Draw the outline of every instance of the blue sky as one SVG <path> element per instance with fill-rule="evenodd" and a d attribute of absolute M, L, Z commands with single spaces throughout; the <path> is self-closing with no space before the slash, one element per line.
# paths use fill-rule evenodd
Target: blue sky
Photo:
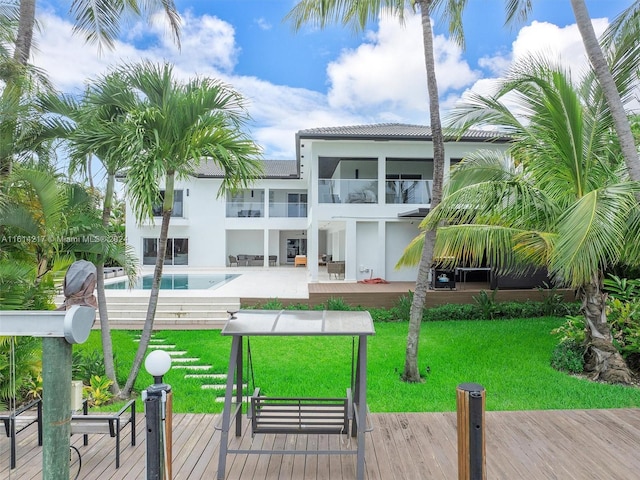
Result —
<path fill-rule="evenodd" d="M 338 26 L 317 30 L 308 27 L 295 34 L 283 18 L 296 2 L 292 0 L 175 0 L 183 20 L 182 47 L 180 51 L 173 45 L 162 18 L 152 23 L 133 21 L 126 26 L 115 50 L 99 53 L 95 46 L 85 44 L 81 37 L 72 35 L 66 13 L 71 1 L 38 1 L 41 29 L 36 38 L 37 46 L 32 62 L 47 70 L 58 88 L 68 93 L 81 92 L 86 81 L 103 73 L 111 66 L 144 58 L 172 62 L 180 76 L 208 75 L 224 80 L 246 96 L 252 120 L 250 135 L 263 147 L 265 158 L 291 159 L 295 157 L 295 131 L 306 128 L 388 122 L 428 124 L 428 115 L 419 18 L 410 16 L 403 28 L 396 20 L 384 16 L 369 25 L 365 32 L 357 34 Z M 580 38 L 575 26 L 569 0 L 535 0 L 533 13 L 527 22 L 510 27 L 504 27 L 504 0 L 470 0 L 464 19 L 467 48 L 463 53 L 448 39 L 443 25 L 435 24 L 438 78 L 443 114 L 455 104 L 466 91 L 487 91 L 512 62 L 532 52 L 542 51 L 559 58 L 578 74 L 585 66 Z M 602 32 L 610 20 L 631 4 L 633 0 L 586 0 L 597 32 Z"/>

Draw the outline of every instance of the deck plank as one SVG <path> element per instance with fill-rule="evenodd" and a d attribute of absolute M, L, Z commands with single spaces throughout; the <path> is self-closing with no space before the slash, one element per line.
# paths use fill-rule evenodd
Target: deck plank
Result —
<path fill-rule="evenodd" d="M 640 470 L 640 409 L 600 410 L 486 412 L 487 478 L 510 480 L 516 478 L 575 480 L 603 479 L 624 480 L 635 478 Z M 366 460 L 366 480 L 417 479 L 448 480 L 457 476 L 457 441 L 455 412 L 441 413 L 392 413 L 372 414 L 373 432 L 367 435 Z M 264 455 L 229 455 L 227 462 L 227 479 L 355 479 L 355 455 Z M 173 418 L 173 479 L 216 479 L 220 436 L 213 426 L 220 416 L 211 414 L 176 414 Z M 137 445 L 132 448 L 125 428 L 121 449 L 121 467 L 116 470 L 114 455 L 115 440 L 105 435 L 90 435 L 88 447 L 82 446 L 82 435 L 72 436 L 72 444 L 78 448 L 82 456 L 81 478 L 88 480 L 137 480 L 146 478 L 144 415 L 139 415 Z M 231 436 L 230 442 L 233 446 L 278 449 L 282 447 L 314 450 L 332 448 L 355 449 L 355 439 L 337 435 L 258 435 L 252 440 L 248 421 L 239 440 Z M 15 480 L 41 480 L 42 448 L 37 445 L 35 427 L 18 434 L 18 467 L 9 473 L 9 440 L 4 436 L 0 436 L 0 478 Z"/>

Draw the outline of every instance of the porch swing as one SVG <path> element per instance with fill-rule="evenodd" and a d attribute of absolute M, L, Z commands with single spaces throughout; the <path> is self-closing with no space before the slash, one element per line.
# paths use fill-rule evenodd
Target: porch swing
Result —
<path fill-rule="evenodd" d="M 257 434 L 341 434 L 348 435 L 350 421 L 353 417 L 353 404 L 352 391 L 355 379 L 354 373 L 355 367 L 355 337 L 352 337 L 351 368 L 351 376 L 350 385 L 346 390 L 346 397 L 284 397 L 266 396 L 261 393 L 261 389 L 255 387 L 255 374 L 253 368 L 250 339 L 247 339 L 247 358 L 248 378 L 253 388 L 253 394 L 247 398 L 247 416 L 251 423 L 251 430 L 252 438 Z M 354 428 L 352 436 L 356 435 Z"/>
<path fill-rule="evenodd" d="M 221 480 L 225 478 L 227 454 L 332 455 L 356 455 L 356 476 L 358 480 L 364 479 L 365 444 L 365 433 L 371 430 L 367 425 L 366 382 L 367 338 L 375 334 L 372 318 L 368 311 L 296 311 L 242 310 L 232 313 L 221 333 L 232 338 L 224 407 L 219 426 L 221 433 L 217 479 Z M 244 415 L 242 409 L 244 404 L 243 385 L 243 338 L 253 336 L 352 336 L 351 380 L 344 397 L 282 397 L 265 395 L 256 387 L 249 341 L 247 342 L 248 376 L 252 381 L 253 392 L 246 402 L 248 416 L 251 422 L 251 436 L 263 434 L 349 434 L 356 439 L 357 448 L 336 448 L 323 450 L 277 449 L 264 449 L 252 444 L 247 448 L 230 448 L 229 435 L 232 419 L 235 423 L 235 437 L 241 437 L 243 432 L 242 424 Z"/>

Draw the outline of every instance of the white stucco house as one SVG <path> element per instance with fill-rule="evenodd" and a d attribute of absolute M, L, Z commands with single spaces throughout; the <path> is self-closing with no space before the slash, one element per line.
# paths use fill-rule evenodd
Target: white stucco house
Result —
<path fill-rule="evenodd" d="M 429 209 L 433 172 L 433 152 L 430 127 L 401 124 L 379 124 L 345 127 L 317 128 L 298 131 L 295 137 L 296 160 L 265 160 L 265 176 L 254 183 L 252 188 L 217 198 L 223 172 L 213 163 L 204 163 L 189 180 L 176 181 L 176 198 L 170 227 L 166 266 L 223 267 L 239 255 L 253 256 L 253 265 L 257 263 L 267 268 L 284 265 L 293 265 L 296 255 L 306 255 L 309 281 L 317 281 L 322 256 L 326 255 L 334 261 L 344 261 L 344 280 L 353 281 L 375 276 L 391 281 L 414 281 L 417 275 L 417 269 L 394 269 L 403 250 L 418 232 L 418 224 Z M 126 240 L 133 247 L 142 265 L 154 265 L 161 220 L 137 225 L 131 210 L 127 206 Z M 446 172 L 470 152 L 483 148 L 506 149 L 508 139 L 493 132 L 475 131 L 461 138 L 448 141 L 445 146 Z"/>

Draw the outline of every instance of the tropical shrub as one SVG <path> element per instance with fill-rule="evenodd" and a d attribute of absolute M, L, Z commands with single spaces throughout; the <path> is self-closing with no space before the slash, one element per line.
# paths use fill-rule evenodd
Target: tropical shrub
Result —
<path fill-rule="evenodd" d="M 566 339 L 558 344 L 553 350 L 551 358 L 551 366 L 557 370 L 575 374 L 580 373 L 584 370 L 584 347 L 578 343 L 571 339 Z"/>
<path fill-rule="evenodd" d="M 90 406 L 100 406 L 106 404 L 113 398 L 113 394 L 110 392 L 109 388 L 113 382 L 105 376 L 94 375 L 90 378 L 89 385 L 83 386 L 84 394 Z"/>
<path fill-rule="evenodd" d="M 27 398 L 33 378 L 38 378 L 42 370 L 41 355 L 41 340 L 33 337 L 13 337 L 1 336 L 0 341 L 0 404 L 6 406 L 10 403 L 22 404 Z"/>
<path fill-rule="evenodd" d="M 83 350 L 81 351 L 74 351 L 72 358 L 72 378 L 76 380 L 81 380 L 85 385 L 89 385 L 91 378 L 95 376 L 105 376 L 105 370 L 104 357 L 101 351 L 97 350 Z"/>

